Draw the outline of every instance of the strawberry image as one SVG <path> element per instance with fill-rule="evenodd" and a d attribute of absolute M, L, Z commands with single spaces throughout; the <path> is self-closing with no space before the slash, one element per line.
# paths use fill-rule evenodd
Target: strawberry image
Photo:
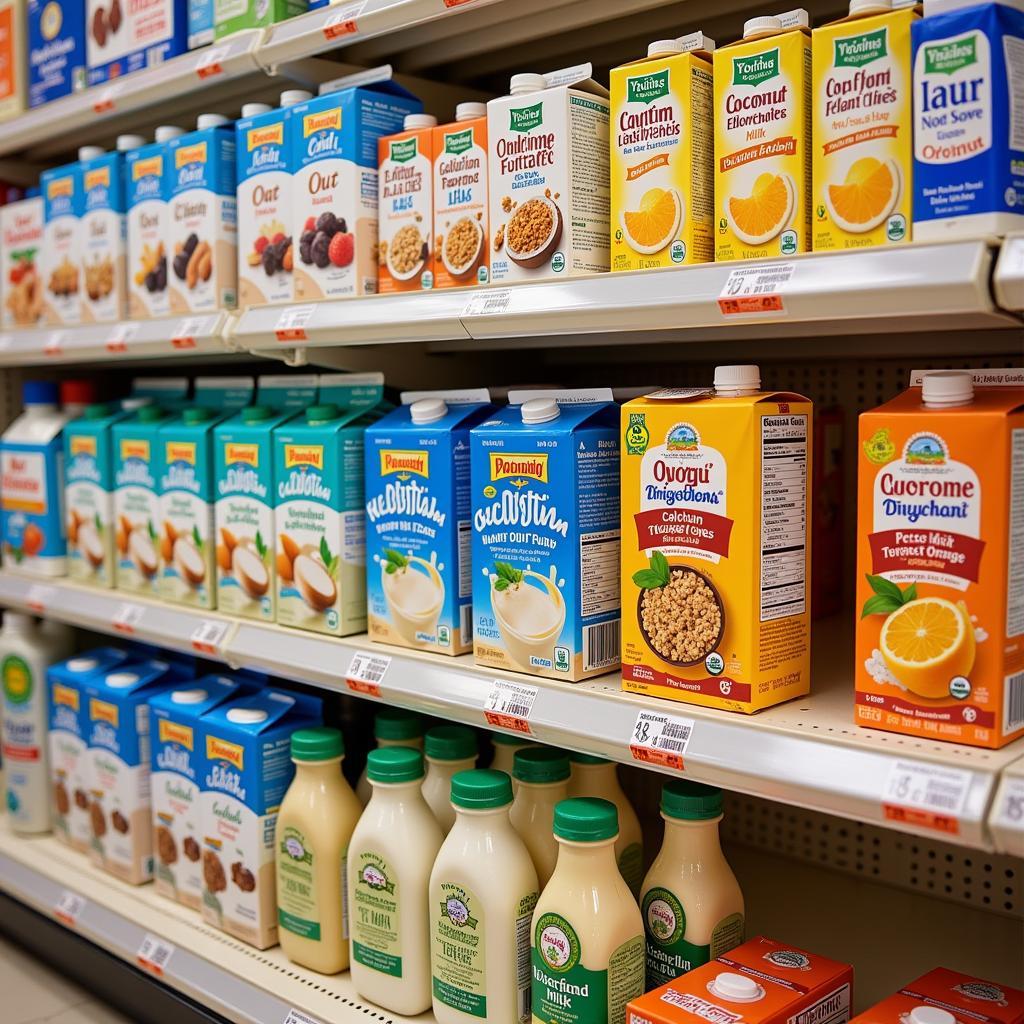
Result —
<path fill-rule="evenodd" d="M 314 231 L 316 226 L 316 217 L 311 216 L 306 219 L 304 227 L 304 231 Z"/>
<path fill-rule="evenodd" d="M 347 266 L 352 263 L 354 256 L 354 236 L 350 233 L 346 233 L 338 231 L 331 239 L 328 250 L 328 258 L 333 265 L 339 267 Z"/>
<path fill-rule="evenodd" d="M 261 255 L 269 243 L 269 239 L 263 235 L 259 235 L 254 242 L 254 250 Z"/>
<path fill-rule="evenodd" d="M 272 239 L 272 243 L 276 245 L 283 241 L 286 237 L 283 232 L 278 232 L 274 234 Z"/>

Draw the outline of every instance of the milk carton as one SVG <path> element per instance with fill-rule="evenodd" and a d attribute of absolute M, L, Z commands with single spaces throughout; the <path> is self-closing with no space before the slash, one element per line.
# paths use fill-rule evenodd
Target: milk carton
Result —
<path fill-rule="evenodd" d="M 86 82 L 86 45 L 85 6 L 82 0 L 27 0 L 29 105 L 36 107 L 85 88 Z"/>
<path fill-rule="evenodd" d="M 1019 230 L 1024 223 L 1024 141 L 1014 116 L 1020 105 L 1019 54 L 1024 46 L 1024 11 L 999 4 L 980 4 L 922 18 L 912 26 L 913 62 L 914 178 L 913 230 L 915 241 L 971 237 Z"/>
<path fill-rule="evenodd" d="M 492 412 L 487 390 L 403 393 L 401 406 L 367 429 L 365 455 L 366 493 L 368 634 L 373 640 L 456 655 L 473 649 L 470 476 L 470 429 Z"/>
<path fill-rule="evenodd" d="M 152 834 L 150 799 L 150 716 L 147 702 L 150 697 L 181 680 L 169 664 L 160 660 L 127 661 L 102 674 L 86 679 L 82 686 L 87 727 L 87 765 L 92 833 L 90 855 L 95 862 L 112 874 L 131 884 L 142 884 L 152 877 Z"/>
<path fill-rule="evenodd" d="M 366 630 L 366 538 L 363 475 L 364 433 L 382 396 L 383 378 L 378 373 L 321 378 L 319 403 L 274 431 L 274 478 L 278 623 L 324 633 L 345 635 Z"/>
<path fill-rule="evenodd" d="M 477 664 L 575 681 L 608 671 L 618 666 L 620 609 L 618 587 L 619 523 L 618 409 L 608 388 L 577 391 L 511 391 L 508 406 L 471 431 L 471 458 L 474 655 Z"/>
<path fill-rule="evenodd" d="M 322 705 L 319 697 L 268 690 L 219 705 L 200 719 L 202 863 L 202 914 L 205 921 L 261 949 L 277 943 L 277 920 L 274 841 L 278 809 L 295 771 L 290 756 L 290 736 L 295 730 L 322 724 Z"/>
<path fill-rule="evenodd" d="M 206 312 L 235 307 L 237 294 L 237 232 L 235 142 L 233 129 L 225 117 L 200 114 L 197 130 L 173 139 L 168 143 L 167 188 L 168 211 L 165 248 L 171 260 L 169 305 L 171 314 Z"/>
<path fill-rule="evenodd" d="M 80 319 L 82 323 L 114 322 L 124 318 L 126 309 L 125 259 L 125 201 L 124 154 L 114 151 L 81 161 L 81 172 L 83 202 L 80 226 L 80 245 L 82 278 Z"/>
<path fill-rule="evenodd" d="M 187 0 L 187 18 L 188 28 L 187 43 L 190 50 L 206 45 L 212 42 L 215 37 L 214 30 L 215 7 L 214 0 Z"/>
<path fill-rule="evenodd" d="M 86 23 L 88 30 L 86 46 L 89 86 L 104 82 L 163 62 L 187 50 L 188 21 L 187 0 L 155 0 L 144 5 L 123 2 L 119 0 L 85 0 Z"/>
<path fill-rule="evenodd" d="M 49 704 L 49 746 L 53 796 L 53 823 L 55 837 L 83 852 L 88 851 L 92 837 L 90 810 L 90 789 L 86 755 L 88 728 L 85 699 L 82 688 L 86 681 L 106 672 L 127 659 L 125 653 L 115 648 L 106 647 L 85 652 L 50 667 L 47 672 Z"/>
<path fill-rule="evenodd" d="M 202 895 L 201 765 L 203 757 L 199 722 L 206 713 L 243 692 L 243 683 L 229 676 L 210 675 L 153 696 L 148 703 L 154 728 L 151 758 L 153 848 L 155 853 L 154 880 L 156 891 L 196 910 L 200 910 Z"/>
<path fill-rule="evenodd" d="M 419 112 L 422 104 L 391 79 L 390 67 L 375 69 L 329 83 L 320 96 L 292 108 L 293 229 L 289 232 L 298 242 L 294 264 L 294 298 L 300 300 L 370 294 L 377 291 L 378 253 L 378 139 L 400 129 L 406 114 Z"/>
<path fill-rule="evenodd" d="M 510 95 L 488 102 L 490 249 L 490 274 L 492 282 L 510 282 L 607 271 L 609 267 L 609 91 L 592 80 L 590 63 L 547 74 L 517 74 L 512 77 Z"/>
<path fill-rule="evenodd" d="M 0 206 L 0 291 L 4 297 L 0 311 L 0 325 L 4 328 L 31 327 L 41 324 L 44 318 L 43 278 L 41 265 L 44 230 L 44 201 L 36 189 L 36 195 Z"/>
<path fill-rule="evenodd" d="M 46 323 L 55 326 L 69 326 L 79 323 L 81 314 L 79 297 L 80 259 L 80 222 L 83 206 L 82 183 L 79 164 L 73 164 L 43 172 L 40 179 L 44 203 L 44 230 L 42 254 L 42 270 L 44 317 Z"/>

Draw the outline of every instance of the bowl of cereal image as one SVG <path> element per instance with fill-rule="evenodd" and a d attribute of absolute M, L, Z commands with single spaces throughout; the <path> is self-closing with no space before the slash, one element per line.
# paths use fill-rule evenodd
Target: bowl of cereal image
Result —
<path fill-rule="evenodd" d="M 451 276 L 460 277 L 472 271 L 477 263 L 484 240 L 482 225 L 471 217 L 465 216 L 456 221 L 448 230 L 440 247 L 442 263 Z"/>
<path fill-rule="evenodd" d="M 641 587 L 637 604 L 638 623 L 647 646 L 663 662 L 678 667 L 687 667 L 702 663 L 721 643 L 725 627 L 725 612 L 720 594 L 707 577 L 688 566 L 668 564 L 668 581 L 659 586 Z"/>
<path fill-rule="evenodd" d="M 386 260 L 388 269 L 395 280 L 406 281 L 413 279 L 421 272 L 429 253 L 428 242 L 415 224 L 406 224 L 398 229 L 392 237 L 387 249 Z"/>
<path fill-rule="evenodd" d="M 527 269 L 536 268 L 549 261 L 560 241 L 563 228 L 562 215 L 557 205 L 550 199 L 544 196 L 536 196 L 520 204 L 515 210 L 508 222 L 505 233 L 505 247 L 510 260 Z"/>

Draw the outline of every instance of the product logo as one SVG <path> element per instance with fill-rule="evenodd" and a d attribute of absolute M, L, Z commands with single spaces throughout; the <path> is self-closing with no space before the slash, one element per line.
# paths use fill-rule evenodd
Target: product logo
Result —
<path fill-rule="evenodd" d="M 925 47 L 925 72 L 929 74 L 953 74 L 962 68 L 978 62 L 975 36 L 968 35 L 958 39 L 946 41 L 940 44 Z"/>
<path fill-rule="evenodd" d="M 120 443 L 120 455 L 122 460 L 133 459 L 139 459 L 148 462 L 150 458 L 150 446 L 147 440 L 122 439 Z"/>
<path fill-rule="evenodd" d="M 196 446 L 194 442 L 181 442 L 173 441 L 165 443 L 165 455 L 167 463 L 170 464 L 177 462 L 181 462 L 192 465 L 196 464 Z"/>
<path fill-rule="evenodd" d="M 322 471 L 324 464 L 324 447 L 320 445 L 296 445 L 290 444 L 285 446 L 285 464 L 286 468 L 298 466 L 310 466 Z"/>
<path fill-rule="evenodd" d="M 963 982 L 953 987 L 952 991 L 970 999 L 974 999 L 994 1003 L 1001 1006 L 1007 1006 L 1008 1002 L 1003 991 L 991 983 L 978 981 L 974 982 Z"/>
<path fill-rule="evenodd" d="M 646 894 L 643 901 L 643 914 L 648 935 L 661 944 L 666 945 L 676 942 L 682 935 L 685 929 L 685 914 L 679 902 L 673 894 L 666 889 L 655 887 Z"/>
<path fill-rule="evenodd" d="M 305 849 L 300 834 L 295 830 L 290 828 L 285 830 L 280 846 L 281 853 L 286 855 L 294 861 L 303 862 L 311 864 L 313 859 L 312 852 Z"/>
<path fill-rule="evenodd" d="M 676 453 L 681 452 L 696 452 L 700 446 L 700 434 L 691 424 L 684 423 L 673 426 L 666 436 L 665 445 L 666 452 Z"/>
<path fill-rule="evenodd" d="M 776 950 L 765 954 L 764 959 L 777 967 L 807 971 L 811 970 L 811 964 L 808 956 L 798 951 L 792 950 Z"/>
<path fill-rule="evenodd" d="M 97 453 L 97 441 L 94 436 L 86 435 L 72 435 L 69 447 L 72 456 L 83 455 L 87 455 L 95 457 Z"/>
<path fill-rule="evenodd" d="M 56 704 L 71 708 L 73 711 L 78 712 L 80 705 L 80 694 L 76 689 L 59 684 L 55 684 L 52 688 L 52 700 Z"/>
<path fill-rule="evenodd" d="M 207 143 L 203 141 L 191 145 L 179 147 L 175 152 L 175 168 L 178 169 L 190 164 L 205 164 L 207 160 Z"/>
<path fill-rule="evenodd" d="M 778 76 L 780 72 L 779 55 L 779 48 L 751 56 L 738 56 L 733 58 L 733 85 L 737 85 L 754 87 L 770 79 Z"/>
<path fill-rule="evenodd" d="M 401 163 L 407 162 L 417 156 L 418 152 L 418 140 L 415 136 L 408 139 L 392 141 L 390 144 L 390 158 L 392 162 Z"/>
<path fill-rule="evenodd" d="M 462 131 L 450 133 L 446 133 L 444 137 L 444 149 L 446 154 L 458 155 L 466 151 L 472 147 L 474 143 L 473 129 L 469 128 Z"/>
<path fill-rule="evenodd" d="M 283 121 L 275 124 L 262 127 L 249 129 L 246 134 L 247 151 L 251 151 L 261 146 L 272 145 L 283 145 L 284 138 L 283 134 L 284 128 Z"/>
<path fill-rule="evenodd" d="M 516 108 L 510 108 L 510 117 L 509 130 L 517 132 L 528 132 L 540 126 L 543 122 L 543 102 L 528 107 Z"/>
<path fill-rule="evenodd" d="M 90 721 L 101 721 L 109 724 L 116 729 L 119 723 L 119 711 L 117 705 L 94 698 L 90 700 L 89 709 Z"/>
<path fill-rule="evenodd" d="M 225 761 L 234 766 L 237 770 L 242 771 L 244 750 L 241 746 L 218 738 L 214 736 L 207 736 L 206 743 L 206 756 L 208 760 Z"/>
<path fill-rule="evenodd" d="M 641 103 L 648 104 L 654 100 L 669 94 L 669 68 L 660 72 L 634 77 L 628 77 L 627 82 L 627 101 L 631 103 Z"/>
<path fill-rule="evenodd" d="M 225 462 L 229 464 L 243 463 L 255 467 L 259 466 L 259 444 L 253 444 L 230 442 L 226 442 L 224 448 Z"/>
<path fill-rule="evenodd" d="M 888 55 L 887 44 L 887 28 L 883 27 L 876 31 L 834 40 L 834 55 L 833 62 L 836 67 L 859 67 Z"/>
<path fill-rule="evenodd" d="M 503 479 L 516 478 L 513 485 L 524 486 L 526 480 L 521 478 L 533 479 L 543 483 L 548 483 L 548 454 L 519 454 L 490 452 L 490 479 L 494 481 Z"/>
<path fill-rule="evenodd" d="M 906 443 L 904 450 L 904 460 L 907 464 L 914 465 L 940 466 L 946 463 L 948 456 L 948 447 L 942 438 L 936 435 L 928 433 L 919 433 L 911 436 Z"/>
<path fill-rule="evenodd" d="M 68 176 L 48 180 L 47 186 L 47 199 L 52 200 L 59 198 L 71 197 L 74 193 L 74 181 L 72 177 Z"/>
<path fill-rule="evenodd" d="M 645 413 L 630 413 L 628 423 L 624 435 L 624 442 L 627 454 L 637 454 L 641 455 L 645 453 L 650 442 L 650 434 L 645 422 Z"/>
<path fill-rule="evenodd" d="M 340 131 L 342 116 L 340 107 L 329 110 L 303 116 L 303 137 L 305 138 L 316 133 L 331 130 Z"/>
<path fill-rule="evenodd" d="M 43 10 L 40 25 L 44 40 L 50 41 L 56 37 L 62 27 L 63 17 L 61 6 L 56 2 L 51 2 L 46 4 Z"/>
<path fill-rule="evenodd" d="M 571 925 L 558 914 L 549 913 L 541 916 L 536 925 L 534 935 L 535 946 L 546 966 L 553 971 L 563 973 L 574 967 L 580 960 L 580 943 L 577 935 Z"/>
<path fill-rule="evenodd" d="M 0 675 L 4 694 L 7 701 L 13 705 L 21 705 L 27 703 L 31 696 L 33 687 L 31 669 L 25 660 L 16 655 L 9 655 L 4 658 L 0 667 Z"/>
<path fill-rule="evenodd" d="M 896 455 L 896 448 L 891 440 L 888 428 L 880 428 L 874 435 L 862 444 L 865 456 L 871 462 L 877 465 L 882 465 L 892 460 Z"/>
<path fill-rule="evenodd" d="M 390 894 L 394 893 L 396 885 L 389 880 L 383 867 L 375 863 L 368 863 L 361 869 L 358 880 L 359 884 L 363 884 L 376 891 L 384 891 Z"/>
<path fill-rule="evenodd" d="M 158 735 L 160 743 L 172 743 L 177 744 L 191 751 L 194 747 L 193 729 L 191 727 L 160 718 L 158 726 Z"/>
<path fill-rule="evenodd" d="M 460 896 L 450 896 L 441 902 L 441 912 L 455 927 L 460 928 L 466 927 L 475 930 L 480 921 L 472 916 L 468 903 L 468 898 L 464 893 Z"/>
<path fill-rule="evenodd" d="M 408 479 L 410 475 L 414 474 L 425 478 L 429 478 L 429 452 L 414 450 L 380 450 L 380 472 L 382 476 L 394 474 L 399 474 L 401 479 Z"/>
<path fill-rule="evenodd" d="M 109 166 L 102 166 L 85 172 L 84 177 L 84 189 L 88 192 L 95 188 L 109 188 L 110 184 L 110 170 Z"/>
<path fill-rule="evenodd" d="M 135 161 L 132 165 L 132 180 L 135 181 L 148 177 L 161 177 L 163 160 L 161 155 L 156 155 L 148 158 Z"/>

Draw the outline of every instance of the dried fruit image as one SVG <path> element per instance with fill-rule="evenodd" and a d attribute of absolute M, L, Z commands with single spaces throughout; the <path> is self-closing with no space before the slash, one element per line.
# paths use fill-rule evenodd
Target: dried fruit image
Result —
<path fill-rule="evenodd" d="M 299 254 L 301 262 L 307 265 L 314 265 L 321 269 L 325 269 L 329 266 L 344 267 L 352 263 L 354 256 L 354 236 L 348 232 L 346 220 L 330 212 L 324 212 L 314 219 L 311 215 L 304 223 L 304 230 L 299 242 Z M 287 248 L 291 248 L 291 239 Z"/>
<path fill-rule="evenodd" d="M 122 815 L 120 811 L 114 811 L 111 816 L 111 821 L 114 829 L 120 834 L 127 834 L 130 829 L 130 824 L 126 818 Z"/>
<path fill-rule="evenodd" d="M 242 892 L 253 892 L 256 888 L 256 880 L 254 874 L 239 861 L 231 865 L 231 875 L 232 881 Z"/>
<path fill-rule="evenodd" d="M 227 887 L 227 878 L 222 864 L 218 856 L 208 849 L 203 854 L 203 873 L 205 886 L 212 893 L 223 892 Z"/>
<path fill-rule="evenodd" d="M 195 863 L 199 861 L 201 854 L 200 848 L 198 843 L 193 837 L 189 836 L 183 842 L 182 846 L 185 857 L 191 862 Z"/>
<path fill-rule="evenodd" d="M 144 286 L 149 293 L 163 292 L 167 286 L 167 261 L 163 242 L 159 242 L 154 248 L 145 243 L 140 255 L 139 266 L 134 275 L 135 285 Z"/>
<path fill-rule="evenodd" d="M 213 250 L 208 241 L 201 241 L 193 231 L 183 243 L 177 243 L 172 264 L 175 275 L 184 282 L 191 291 L 201 282 L 208 281 L 212 275 L 213 263 Z"/>
<path fill-rule="evenodd" d="M 247 254 L 247 260 L 250 267 L 261 266 L 268 277 L 278 273 L 290 273 L 293 267 L 292 246 L 292 236 L 285 234 L 285 225 L 275 220 L 261 226 L 259 235 L 255 238 L 252 251 Z"/>
<path fill-rule="evenodd" d="M 54 786 L 54 792 L 55 806 L 58 814 L 62 816 L 67 815 L 70 810 L 70 799 L 67 790 L 62 781 L 57 781 Z"/>
<path fill-rule="evenodd" d="M 155 844 L 159 860 L 165 864 L 174 864 L 177 860 L 177 847 L 172 834 L 166 827 L 161 825 L 156 828 L 155 833 Z"/>
<path fill-rule="evenodd" d="M 51 294 L 58 297 L 64 297 L 76 294 L 79 289 L 79 270 L 76 264 L 65 257 L 60 264 L 51 271 L 47 287 Z"/>
<path fill-rule="evenodd" d="M 77 808 L 84 811 L 89 808 L 89 801 L 87 793 L 82 788 L 77 788 L 74 793 L 74 801 Z"/>
<path fill-rule="evenodd" d="M 87 263 L 83 266 L 86 293 L 89 299 L 95 302 L 110 294 L 114 286 L 114 263 L 108 256 Z"/>
<path fill-rule="evenodd" d="M 89 807 L 90 818 L 93 835 L 98 839 L 104 836 L 107 831 L 106 819 L 100 805 L 96 802 L 92 802 Z"/>

